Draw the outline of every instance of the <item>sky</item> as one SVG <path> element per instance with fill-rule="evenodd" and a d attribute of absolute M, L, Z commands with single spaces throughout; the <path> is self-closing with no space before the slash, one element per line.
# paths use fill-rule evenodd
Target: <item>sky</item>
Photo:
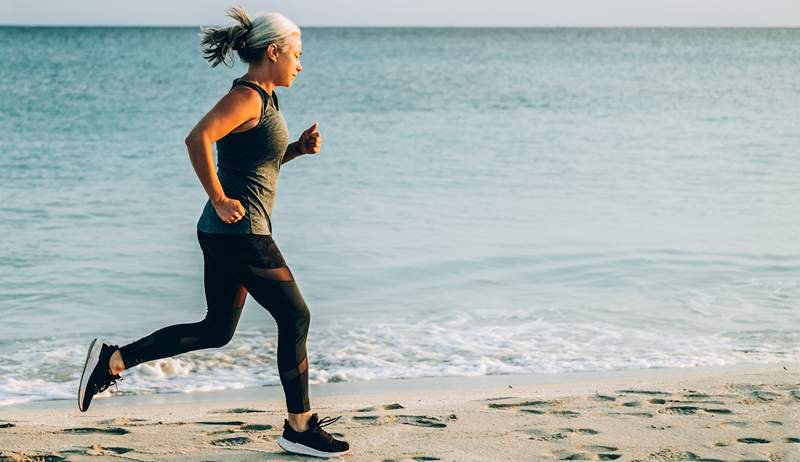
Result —
<path fill-rule="evenodd" d="M 726 26 L 740 27 L 800 26 L 800 0 L 481 0 L 276 0 L 270 1 L 234 0 L 0 0 L 0 25 L 174 25 L 195 26 L 227 23 L 224 11 L 237 3 L 253 14 L 270 11 L 281 12 L 301 26 L 476 26 L 482 27 L 573 26 Z"/>

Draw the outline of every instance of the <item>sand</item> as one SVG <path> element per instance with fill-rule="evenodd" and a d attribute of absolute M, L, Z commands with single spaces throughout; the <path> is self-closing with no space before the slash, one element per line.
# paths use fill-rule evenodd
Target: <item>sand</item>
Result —
<path fill-rule="evenodd" d="M 339 385 L 338 391 L 312 386 L 311 400 L 320 417 L 343 415 L 337 423 L 325 428 L 351 442 L 351 453 L 340 458 L 352 461 L 541 461 L 568 460 L 671 461 L 800 461 L 800 364 L 773 364 L 730 367 L 714 367 L 532 376 L 498 376 L 490 378 L 427 379 Z M 87 413 L 80 413 L 72 403 L 56 402 L 0 409 L 0 460 L 93 461 L 212 461 L 319 460 L 285 453 L 274 442 L 281 434 L 284 416 L 283 400 L 258 399 L 258 389 L 246 393 L 230 392 L 193 397 L 185 395 L 159 396 L 156 403 L 143 398 L 118 397 L 96 400 Z"/>

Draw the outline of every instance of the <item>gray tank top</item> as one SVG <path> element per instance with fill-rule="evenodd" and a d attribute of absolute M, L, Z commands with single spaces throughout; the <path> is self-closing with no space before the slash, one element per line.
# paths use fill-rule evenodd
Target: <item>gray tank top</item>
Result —
<path fill-rule="evenodd" d="M 270 218 L 277 188 L 278 176 L 282 160 L 288 145 L 288 130 L 284 117 L 279 111 L 278 101 L 274 91 L 272 97 L 263 89 L 252 82 L 236 79 L 231 86 L 244 85 L 257 91 L 262 99 L 262 111 L 258 126 L 243 132 L 229 134 L 217 141 L 217 156 L 218 176 L 226 196 L 240 201 L 246 212 L 245 216 L 236 223 L 226 224 L 218 216 L 210 201 L 206 203 L 197 225 L 199 230 L 206 233 L 231 234 L 256 234 L 267 235 L 272 233 Z"/>

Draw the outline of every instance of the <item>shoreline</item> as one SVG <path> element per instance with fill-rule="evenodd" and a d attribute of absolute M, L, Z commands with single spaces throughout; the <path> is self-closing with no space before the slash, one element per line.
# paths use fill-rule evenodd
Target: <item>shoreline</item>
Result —
<path fill-rule="evenodd" d="M 800 462 L 800 363 L 757 365 L 715 366 L 553 374 L 391 380 L 313 385 L 310 392 L 313 410 L 321 416 L 344 415 L 340 422 L 326 429 L 351 442 L 352 452 L 345 460 L 382 461 L 456 460 L 461 461 L 510 460 L 514 461 L 609 460 L 668 462 L 690 460 Z M 74 402 L 62 399 L 56 407 L 30 403 L 0 409 L 0 460 L 115 460 L 162 461 L 298 459 L 283 452 L 274 442 L 281 434 L 285 408 L 280 387 L 261 387 L 243 391 L 205 392 L 181 401 L 181 395 L 131 396 L 97 400 L 87 413 L 79 413 Z M 281 399 L 266 399 L 264 388 L 275 388 Z"/>
<path fill-rule="evenodd" d="M 678 373 L 690 377 L 751 371 L 757 372 L 774 367 L 800 371 L 800 363 L 785 362 L 764 364 L 750 363 L 733 365 L 688 367 L 564 372 L 552 373 L 464 376 L 445 376 L 414 378 L 381 379 L 352 382 L 333 382 L 309 385 L 309 394 L 312 400 L 315 396 L 324 397 L 356 395 L 372 395 L 406 391 L 483 389 L 503 386 L 540 385 L 557 384 L 571 389 L 587 383 L 601 383 L 626 378 L 636 380 L 644 375 L 649 380 Z M 121 381 L 122 393 L 118 396 L 96 396 L 91 404 L 93 409 L 97 406 L 132 406 L 160 404 L 269 401 L 282 401 L 284 397 L 281 385 L 270 385 L 232 389 L 183 393 L 161 393 L 130 395 L 124 395 L 124 381 Z M 0 416 L 9 411 L 47 410 L 66 409 L 77 406 L 75 399 L 49 399 L 0 406 Z"/>
<path fill-rule="evenodd" d="M 649 380 L 679 374 L 687 378 L 698 377 L 714 374 L 742 373 L 785 368 L 800 372 L 800 363 L 785 362 L 764 364 L 750 363 L 733 365 L 591 371 L 581 371 L 553 373 L 465 376 L 445 376 L 414 378 L 380 379 L 354 382 L 334 382 L 309 385 L 309 394 L 312 400 L 315 396 L 324 397 L 359 395 L 379 395 L 405 391 L 486 389 L 505 386 L 544 385 L 559 385 L 569 389 L 579 390 L 581 385 L 593 383 L 602 384 L 621 379 L 636 380 L 643 377 Z M 124 395 L 124 380 L 121 389 L 123 394 L 116 396 L 97 395 L 92 402 L 92 408 L 110 406 L 114 407 L 159 404 L 268 401 L 282 401 L 284 397 L 281 385 L 270 385 L 232 389 L 183 393 L 171 393 Z M 12 404 L 0 407 L 0 416 L 10 411 L 49 410 L 76 408 L 75 399 L 51 399 Z"/>

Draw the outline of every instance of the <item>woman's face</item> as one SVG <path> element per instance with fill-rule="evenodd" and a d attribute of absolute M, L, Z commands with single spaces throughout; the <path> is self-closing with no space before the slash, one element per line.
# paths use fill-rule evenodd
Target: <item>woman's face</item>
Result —
<path fill-rule="evenodd" d="M 274 64 L 276 82 L 274 83 L 278 86 L 290 87 L 297 76 L 303 69 L 300 61 L 300 57 L 302 53 L 302 44 L 299 32 L 295 33 L 290 36 L 286 49 L 282 52 L 277 52 L 277 59 Z"/>

